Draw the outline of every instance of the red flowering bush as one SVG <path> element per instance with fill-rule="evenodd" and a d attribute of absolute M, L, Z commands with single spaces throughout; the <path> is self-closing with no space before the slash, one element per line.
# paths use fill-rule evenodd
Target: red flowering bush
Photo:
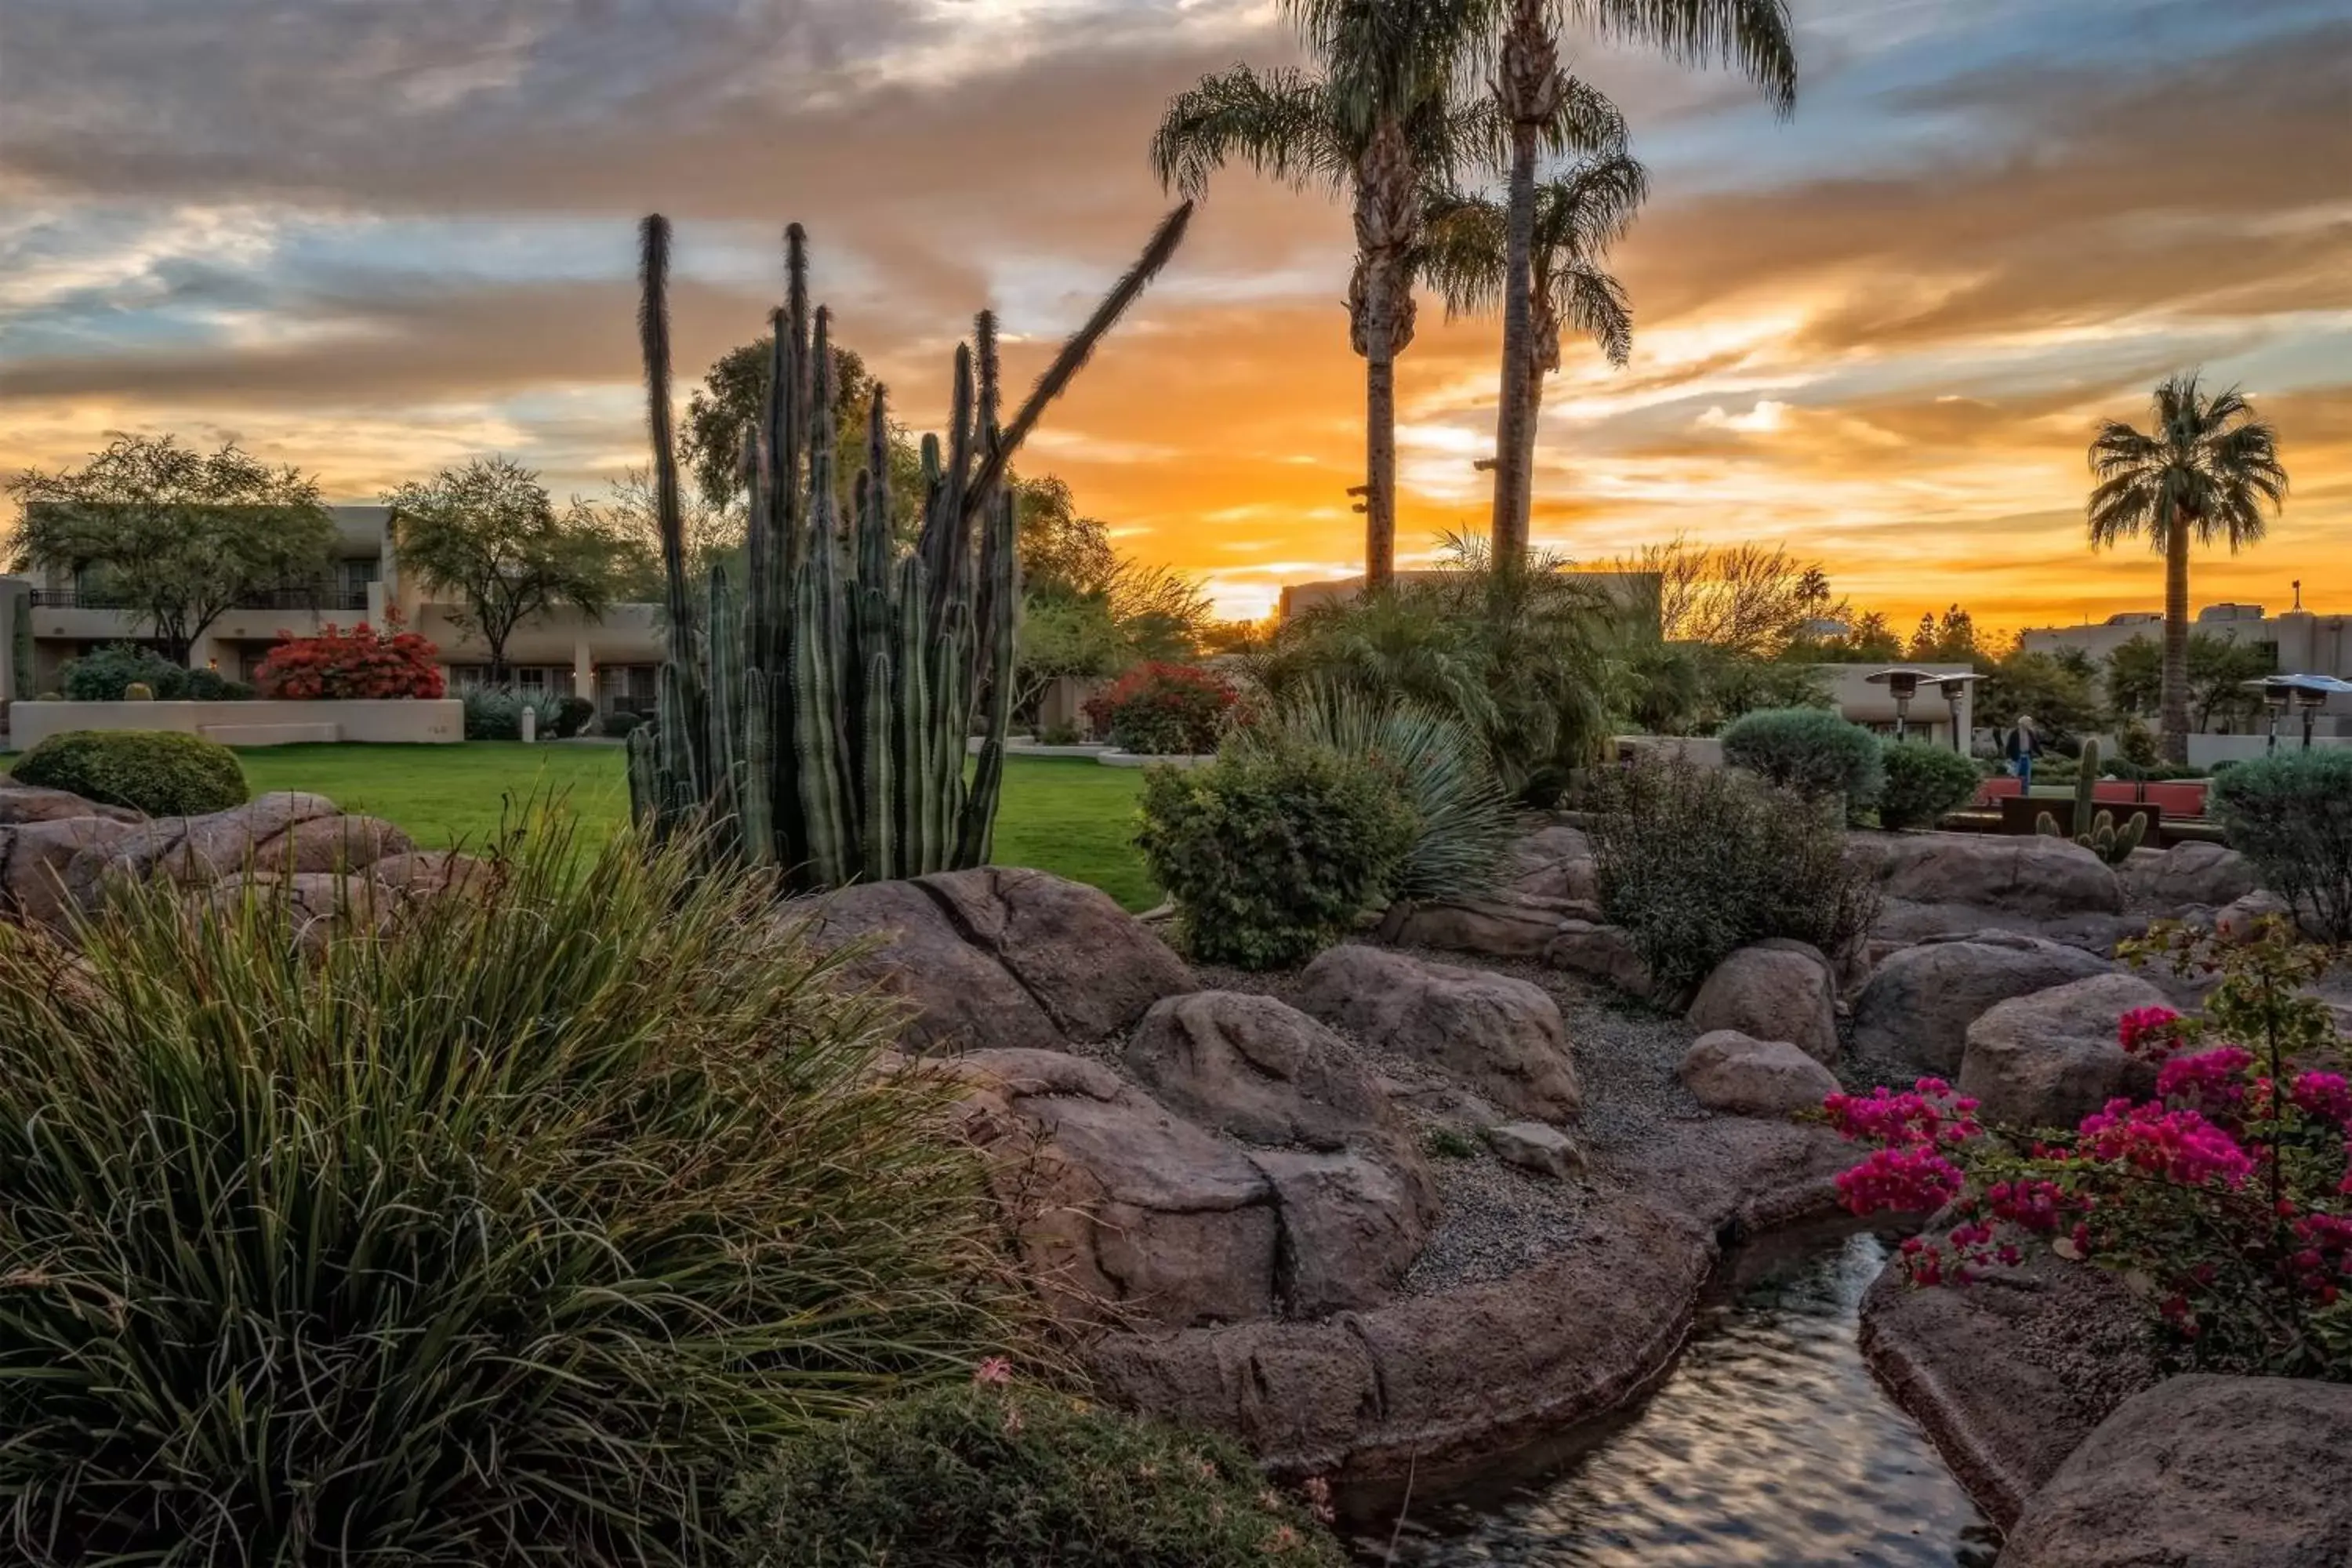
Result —
<path fill-rule="evenodd" d="M 285 634 L 257 670 L 254 680 L 260 697 L 283 700 L 441 698 L 446 690 L 435 645 L 419 634 L 403 629 L 396 612 L 387 611 L 386 626 L 378 630 L 363 621 L 346 631 L 330 623 L 317 637 L 299 638 Z"/>
<path fill-rule="evenodd" d="M 1214 672 L 1198 666 L 1148 662 L 1129 670 L 1108 689 L 1084 706 L 1097 732 L 1123 750 L 1145 755 L 1199 754 L 1215 752 L 1222 728 L 1239 700 L 1235 689 Z"/>
<path fill-rule="evenodd" d="M 1844 1136 L 1877 1147 L 1837 1183 L 1854 1213 L 1942 1211 L 1943 1235 L 1906 1240 L 1898 1262 L 1916 1285 L 1965 1284 L 1988 1268 L 2018 1265 L 2032 1246 L 2113 1270 L 2152 1309 L 2163 1344 L 2181 1364 L 2209 1369 L 2352 1379 L 2352 1170 L 2347 1170 L 2352 1083 L 2338 1070 L 2348 1052 L 2328 1007 L 2305 989 L 2331 960 L 2273 920 L 2252 943 L 2230 949 L 2175 927 L 2159 930 L 2130 952 L 2136 963 L 2159 960 L 2213 982 L 2199 1016 L 2157 1008 L 2136 1009 L 2118 1021 L 2118 1044 L 2158 1067 L 2158 1098 L 2142 1103 L 2116 1098 L 2066 1133 L 1979 1126 L 1974 1103 L 1926 1079 L 1908 1094 L 1832 1095 L 1823 1112 Z"/>

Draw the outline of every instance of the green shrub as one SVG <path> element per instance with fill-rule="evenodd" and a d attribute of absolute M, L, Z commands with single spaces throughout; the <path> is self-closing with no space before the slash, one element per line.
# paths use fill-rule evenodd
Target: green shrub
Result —
<path fill-rule="evenodd" d="M 1343 687 L 1315 684 L 1285 702 L 1264 721 L 1236 731 L 1227 747 L 1247 754 L 1274 746 L 1303 745 L 1330 750 L 1389 770 L 1396 778 L 1417 821 L 1413 839 L 1398 874 L 1394 892 L 1402 898 L 1432 899 L 1491 891 L 1497 868 L 1524 826 L 1520 814 L 1506 793 L 1471 731 L 1448 714 L 1410 701 L 1373 700 Z"/>
<path fill-rule="evenodd" d="M 186 669 L 143 645 L 110 644 L 67 663 L 60 673 L 64 694 L 73 701 L 116 701 L 128 700 L 128 689 L 134 684 L 145 684 L 152 698 L 162 700 L 246 700 L 253 695 L 249 687 L 226 679 L 212 669 Z"/>
<path fill-rule="evenodd" d="M 2290 900 L 2316 933 L 2336 943 L 2352 942 L 2352 749 L 2330 748 L 2284 752 L 2214 771 L 2209 811 L 2224 831 L 2229 844 L 2253 861 L 2266 885 Z"/>
<path fill-rule="evenodd" d="M 632 710 L 616 709 L 605 714 L 599 723 L 600 731 L 606 736 L 619 738 L 624 737 L 649 721 L 646 715 Z"/>
<path fill-rule="evenodd" d="M 538 814 L 464 892 L 408 905 L 380 936 L 347 936 L 306 957 L 273 890 L 199 912 L 163 888 L 131 886 L 80 935 L 86 962 L 70 987 L 55 984 L 67 954 L 42 933 L 0 927 L 0 1483 L 19 1549 L 37 1531 L 46 1562 L 599 1568 L 709 1563 L 726 1530 L 725 1487 L 772 1444 L 907 1388 L 966 1380 L 979 1357 L 1005 1350 L 1019 1297 L 996 1259 L 997 1228 L 971 1154 L 943 1132 L 940 1086 L 873 1071 L 899 1019 L 890 1005 L 841 985 L 759 876 L 702 877 L 692 844 L 651 852 L 626 832 L 593 856 Z"/>
<path fill-rule="evenodd" d="M 536 713 L 535 735 L 541 738 L 554 738 L 562 700 L 551 696 L 530 694 L 509 689 L 474 687 L 461 692 L 467 740 L 520 740 L 521 711 L 527 707 Z"/>
<path fill-rule="evenodd" d="M 201 815 L 227 809 L 248 799 L 248 786 L 234 753 L 226 747 L 193 734 L 151 731 L 74 731 L 53 735 L 29 750 L 12 771 L 21 784 L 65 790 L 98 803 L 128 807 L 156 816 Z"/>
<path fill-rule="evenodd" d="M 1415 833 L 1415 820 L 1394 776 L 1383 768 L 1316 746 L 1270 744 L 1192 770 L 1156 768 L 1146 772 L 1138 842 L 1154 879 L 1176 902 L 1180 937 L 1195 958 L 1256 970 L 1302 962 L 1342 933 L 1361 911 L 1391 896 Z"/>
<path fill-rule="evenodd" d="M 1337 1568 L 1346 1562 L 1338 1543 L 1300 1502 L 1275 1489 L 1232 1442 L 1106 1412 L 1066 1395 L 977 1384 L 887 1403 L 831 1431 L 789 1443 L 735 1495 L 747 1524 L 740 1558 L 751 1568 L 1261 1568 L 1265 1563 Z"/>
<path fill-rule="evenodd" d="M 581 734 L 595 716 L 595 705 L 586 699 L 566 695 L 556 700 L 551 731 L 552 738 L 567 739 Z"/>
<path fill-rule="evenodd" d="M 1881 826 L 1892 829 L 1934 826 L 1943 816 L 1965 805 L 1973 796 L 1979 782 L 1979 771 L 1973 760 L 1941 746 L 1916 742 L 1887 743 L 1883 751 L 1884 782 L 1877 800 Z"/>
<path fill-rule="evenodd" d="M 1866 809 L 1876 801 L 1884 781 L 1883 743 L 1873 732 L 1825 709 L 1792 708 L 1753 711 L 1733 721 L 1721 734 L 1725 760 L 1774 784 L 1814 799 L 1843 798 L 1851 813 Z"/>
<path fill-rule="evenodd" d="M 1213 752 L 1238 699 L 1234 688 L 1215 671 L 1198 666 L 1148 661 L 1124 673 L 1105 691 L 1084 704 L 1089 720 L 1116 747 L 1131 752 L 1152 755 L 1200 755 Z"/>
<path fill-rule="evenodd" d="M 1811 943 L 1834 958 L 1864 942 L 1880 908 L 1875 877 L 1868 866 L 1849 856 L 1841 826 L 1813 802 L 1746 774 L 1675 762 L 1638 762 L 1595 779 L 1590 801 L 1600 900 L 1610 921 L 1624 928 L 1650 967 L 1660 996 L 1670 1000 L 1694 985 L 1732 951 L 1767 938 L 1792 938 Z"/>

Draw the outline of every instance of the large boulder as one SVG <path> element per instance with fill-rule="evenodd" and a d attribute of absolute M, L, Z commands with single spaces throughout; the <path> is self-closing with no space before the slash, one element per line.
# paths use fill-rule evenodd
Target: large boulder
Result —
<path fill-rule="evenodd" d="M 1563 1181 L 1583 1175 L 1587 1168 L 1587 1157 L 1577 1141 L 1559 1129 L 1543 1122 L 1508 1122 L 1482 1128 L 1482 1137 L 1499 1162 L 1530 1173 Z"/>
<path fill-rule="evenodd" d="M 1737 1030 L 1717 1030 L 1702 1036 L 1682 1058 L 1677 1076 L 1704 1107 L 1731 1115 L 1780 1117 L 1819 1109 L 1826 1097 L 1839 1090 L 1839 1081 L 1827 1067 L 1790 1042 L 1759 1040 Z"/>
<path fill-rule="evenodd" d="M 0 777 L 0 826 L 99 816 L 127 823 L 143 820 L 142 814 L 133 809 L 96 803 L 64 790 L 17 784 Z"/>
<path fill-rule="evenodd" d="M 1026 1270 L 1047 1302 L 1068 1321 L 1180 1326 L 1265 1318 L 1274 1309 L 1278 1230 L 1275 1184 L 1241 1150 L 1170 1112 L 1099 1065 L 1056 1050 L 1003 1049 L 973 1053 L 940 1068 L 965 1084 L 959 1119 L 969 1138 L 992 1155 L 992 1178 L 1013 1215 Z"/>
<path fill-rule="evenodd" d="M 1515 843 L 1505 863 L 1503 879 L 1509 889 L 1523 895 L 1591 909 L 1598 904 L 1596 860 L 1589 837 L 1580 828 L 1556 824 L 1531 834 Z"/>
<path fill-rule="evenodd" d="M 2155 1068 L 2122 1051 L 2116 1034 L 2118 1019 L 2128 1010 L 2166 1005 L 2165 994 L 2137 975 L 2120 973 L 2098 975 L 2004 1001 L 1968 1026 L 1958 1088 L 1979 1100 L 1982 1119 L 2025 1127 L 2073 1127 L 2115 1097 L 2144 1098 L 2155 1092 Z"/>
<path fill-rule="evenodd" d="M 2024 934 L 1990 931 L 1898 950 L 1880 963 L 1856 997 L 1853 1009 L 1853 1041 L 1858 1055 L 1948 1079 L 1959 1070 L 1968 1026 L 1996 1004 L 2074 981 L 2116 971 L 2112 962 L 2071 945 Z"/>
<path fill-rule="evenodd" d="M 1829 963 L 1818 950 L 1800 942 L 1772 940 L 1737 951 L 1718 963 L 1702 984 L 1688 1011 L 1689 1021 L 1702 1032 L 1732 1030 L 1759 1038 L 1791 1042 L 1820 1062 L 1834 1060 L 1840 1049 L 1835 1014 L 1836 986 Z"/>
<path fill-rule="evenodd" d="M 1920 905 L 1963 905 L 2032 917 L 2120 912 L 2124 906 L 2124 891 L 2114 871 L 2092 851 L 2065 838 L 2042 836 L 1928 832 L 1875 837 L 1868 840 L 1885 897 Z"/>
<path fill-rule="evenodd" d="M 1418 1257 L 1438 1214 L 1433 1194 L 1388 1162 L 1360 1152 L 1270 1151 L 1252 1154 L 1251 1161 L 1273 1185 L 1280 1219 L 1275 1289 L 1286 1316 L 1315 1319 L 1338 1311 L 1367 1308 L 1389 1299 Z"/>
<path fill-rule="evenodd" d="M 1654 985 L 1648 963 L 1624 929 L 1570 918 L 1560 922 L 1557 934 L 1541 955 L 1547 966 L 1568 971 L 1604 983 L 1631 995 L 1649 996 Z"/>
<path fill-rule="evenodd" d="M 2307 1380 L 2197 1374 L 2173 1378 L 2126 1401 L 2094 1430 L 2026 1506 L 1998 1561 L 2000 1568 L 2300 1568 L 2352 1563 L 2352 1385 Z"/>
<path fill-rule="evenodd" d="M 1297 997 L 1298 1006 L 1373 1047 L 1435 1066 L 1517 1117 L 1555 1121 L 1572 1118 L 1580 1108 L 1580 1094 L 1558 1006 L 1547 993 L 1525 981 L 1490 972 L 1425 961 L 1399 952 L 1347 943 L 1321 953 L 1302 973 Z"/>
<path fill-rule="evenodd" d="M 2244 856 L 2220 844 L 2189 841 L 2158 851 L 2142 849 L 2117 870 L 2128 900 L 2174 916 L 2193 909 L 2219 909 L 2253 891 L 2259 880 L 2254 867 Z"/>
<path fill-rule="evenodd" d="M 858 885 L 833 895 L 810 910 L 812 937 L 824 948 L 859 943 L 862 951 L 845 968 L 845 978 L 899 995 L 915 1005 L 908 1042 L 923 1048 L 957 1045 L 979 1048 L 1059 1048 L 1123 1034 L 1160 998 L 1196 988 L 1186 967 L 1158 936 L 1098 889 L 1034 870 L 991 867 L 915 879 Z"/>
<path fill-rule="evenodd" d="M 1164 1105 L 1196 1121 L 1255 1145 L 1298 1144 L 1320 1151 L 1337 1151 L 1361 1135 L 1394 1130 L 1397 1121 L 1370 1073 L 1354 1062 L 1345 1043 L 1318 1021 L 1271 996 L 1211 990 L 1163 998 L 1151 1006 L 1128 1046 L 1124 1059 L 1129 1071 Z"/>
<path fill-rule="evenodd" d="M 1511 894 L 1456 899 L 1398 906 L 1391 921 L 1383 926 L 1383 937 L 1406 945 L 1501 958 L 1540 958 L 1560 931 L 1565 918 L 1556 906 Z"/>
<path fill-rule="evenodd" d="M 2157 1382 L 2159 1373 L 2144 1309 L 2119 1278 L 2096 1267 L 2065 1261 L 2037 1247 L 2021 1268 L 1991 1269 L 1966 1287 L 1913 1287 L 1897 1268 L 1884 1269 L 1864 1296 L 1859 1342 L 1874 1373 L 1927 1432 L 1959 1479 L 1998 1523 L 2006 1526 L 2090 1432 L 2125 1400 Z"/>
<path fill-rule="evenodd" d="M 27 822 L 20 826 L 0 827 L 0 901 L 10 919 L 58 928 L 65 927 L 83 907 L 69 880 L 69 869 L 84 856 L 105 857 L 118 845 L 144 836 L 145 822 L 114 817 L 81 816 Z"/>

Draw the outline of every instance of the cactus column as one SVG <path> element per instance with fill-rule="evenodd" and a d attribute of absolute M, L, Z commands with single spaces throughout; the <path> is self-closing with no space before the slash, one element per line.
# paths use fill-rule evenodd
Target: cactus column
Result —
<path fill-rule="evenodd" d="M 972 347 L 956 350 L 948 439 L 923 438 L 921 531 L 903 550 L 893 533 L 887 395 L 877 384 L 867 416 L 864 458 L 844 503 L 835 464 L 839 426 L 825 310 L 808 307 L 805 237 L 796 224 L 786 231 L 786 305 L 775 312 L 765 410 L 751 441 L 751 487 L 742 584 L 715 565 L 700 595 L 690 590 L 672 442 L 667 298 L 668 225 L 656 215 L 642 226 L 642 334 L 669 627 L 655 727 L 629 737 L 632 813 L 657 838 L 684 829 L 702 835 L 716 865 L 781 865 L 790 887 L 815 889 L 984 864 L 991 852 L 1011 701 L 1020 587 L 1010 460 L 1038 419 L 1181 243 L 1192 210 L 1186 203 L 1162 223 L 1140 258 L 1056 357 L 1009 425 L 1003 425 L 994 319 L 982 312 Z M 967 782 L 967 738 L 984 717 L 985 738 Z"/>

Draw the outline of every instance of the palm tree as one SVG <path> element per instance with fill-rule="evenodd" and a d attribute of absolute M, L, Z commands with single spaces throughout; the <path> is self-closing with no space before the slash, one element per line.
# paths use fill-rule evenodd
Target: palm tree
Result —
<path fill-rule="evenodd" d="M 2094 546 L 2110 545 L 2126 537 L 2145 534 L 2167 564 L 2160 721 L 2165 756 L 2171 762 L 2185 763 L 2189 730 L 2189 560 L 2191 545 L 2225 540 L 2232 552 L 2263 538 L 2263 506 L 2278 510 L 2289 480 L 2277 455 L 2274 429 L 2256 417 L 2249 400 L 2235 387 L 2208 395 L 2194 372 L 2170 377 L 2156 389 L 2152 401 L 2153 434 L 2119 421 L 2103 421 L 2088 452 L 2096 483 L 2087 504 L 2088 528 Z"/>
<path fill-rule="evenodd" d="M 1199 196 L 1211 174 L 1234 158 L 1295 187 L 1351 195 L 1357 256 L 1348 297 L 1352 345 L 1367 363 L 1366 583 L 1368 590 L 1388 584 L 1393 573 L 1395 515 L 1395 359 L 1412 341 L 1416 315 L 1412 289 L 1425 189 L 1499 158 L 1502 127 L 1490 100 L 1460 90 L 1478 34 L 1483 0 L 1286 0 L 1322 67 L 1319 76 L 1286 69 L 1256 72 L 1244 66 L 1209 77 L 1171 100 L 1152 142 L 1152 164 L 1162 184 Z"/>
<path fill-rule="evenodd" d="M 1509 153 L 1504 291 L 1504 331 L 1491 535 L 1496 558 L 1506 563 L 1524 559 L 1529 528 L 1535 411 L 1531 398 L 1538 378 L 1534 282 L 1538 151 L 1544 136 L 1579 85 L 1560 66 L 1557 27 L 1570 16 L 1584 19 L 1618 37 L 1654 44 L 1676 58 L 1692 60 L 1718 59 L 1737 67 L 1763 87 L 1781 113 L 1793 108 L 1797 64 L 1785 0 L 1480 0 L 1499 37 L 1493 95 L 1508 128 Z"/>
<path fill-rule="evenodd" d="M 1537 190 L 1531 310 L 1534 352 L 1528 396 L 1531 422 L 1541 403 L 1544 376 L 1560 368 L 1562 332 L 1570 328 L 1591 338 L 1612 365 L 1622 367 L 1630 354 L 1633 328 L 1631 306 L 1622 283 L 1600 265 L 1609 247 L 1623 235 L 1647 193 L 1645 170 L 1621 149 L 1575 162 L 1543 182 Z M 1450 316 L 1488 310 L 1502 301 L 1507 265 L 1507 205 L 1491 195 L 1447 191 L 1434 192 L 1424 208 L 1423 279 L 1444 296 Z"/>

